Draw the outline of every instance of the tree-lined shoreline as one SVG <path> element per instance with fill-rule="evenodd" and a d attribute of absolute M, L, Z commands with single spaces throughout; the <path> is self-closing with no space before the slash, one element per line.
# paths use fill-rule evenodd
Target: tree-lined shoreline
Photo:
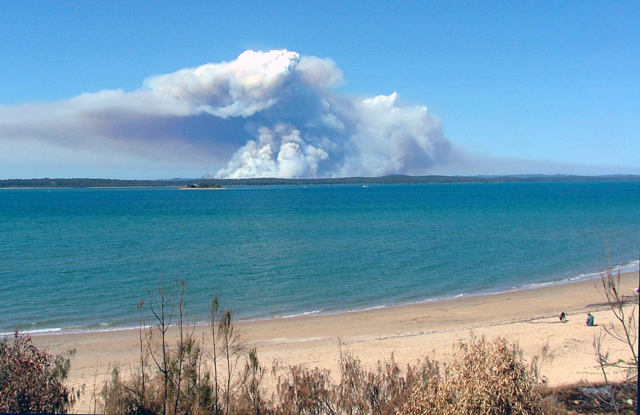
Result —
<path fill-rule="evenodd" d="M 310 179 L 261 178 L 243 179 L 164 179 L 150 180 L 87 178 L 43 178 L 21 179 L 6 179 L 0 180 L 0 188 L 76 188 L 99 187 L 173 187 L 206 188 L 261 185 L 337 185 L 360 184 L 364 185 L 373 184 L 436 184 L 459 183 L 498 183 L 521 182 L 552 182 L 611 181 L 640 181 L 640 175 L 604 175 L 590 176 L 568 175 L 514 175 L 492 176 L 454 176 L 436 175 L 422 176 L 393 175 L 377 177 L 316 178 Z"/>

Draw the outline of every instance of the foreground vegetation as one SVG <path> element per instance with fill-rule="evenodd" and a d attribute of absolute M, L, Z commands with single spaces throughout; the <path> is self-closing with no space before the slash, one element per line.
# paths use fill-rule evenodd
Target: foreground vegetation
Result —
<path fill-rule="evenodd" d="M 519 347 L 501 338 L 490 340 L 473 337 L 469 343 L 459 343 L 454 360 L 448 366 L 427 360 L 401 370 L 392 357 L 371 370 L 364 368 L 359 359 L 347 351 L 341 350 L 339 379 L 335 382 L 328 371 L 300 366 L 283 366 L 276 361 L 271 369 L 275 385 L 275 393 L 268 395 L 264 383 L 265 369 L 260 363 L 255 349 L 246 350 L 238 342 L 229 311 L 217 313 L 217 303 L 212 302 L 210 352 L 205 352 L 201 341 L 194 340 L 188 327 L 177 322 L 180 338 L 175 346 L 169 348 L 162 341 L 165 322 L 162 309 L 155 313 L 159 326 L 147 332 L 146 349 L 141 355 L 140 363 L 126 379 L 122 378 L 119 367 L 114 367 L 100 390 L 94 394 L 94 412 L 129 414 L 278 414 L 378 414 L 382 415 L 447 414 L 544 414 L 544 402 L 534 368 L 525 367 Z M 177 315 L 183 314 L 178 304 Z"/>
<path fill-rule="evenodd" d="M 71 409 L 78 395 L 74 391 L 63 384 L 68 374 L 70 367 L 70 360 L 68 355 L 52 356 L 45 351 L 39 350 L 33 343 L 30 337 L 21 336 L 16 332 L 13 340 L 3 339 L 0 343 L 0 412 L 27 413 L 66 413 Z M 69 355 L 73 354 L 72 350 Z"/>
<path fill-rule="evenodd" d="M 176 414 L 339 415 L 504 414 L 554 415 L 582 413 L 637 413 L 637 329 L 633 312 L 619 290 L 619 277 L 609 272 L 602 276 L 603 295 L 623 326 L 615 331 L 613 325 L 594 339 L 594 351 L 605 381 L 599 385 L 575 385 L 550 390 L 540 379 L 540 368 L 548 351 L 544 349 L 526 362 L 517 343 L 511 343 L 502 338 L 489 339 L 471 336 L 470 341 L 457 344 L 454 358 L 447 365 L 427 359 L 402 368 L 391 357 L 368 369 L 357 358 L 341 345 L 338 377 L 322 369 L 300 366 L 287 366 L 275 361 L 268 370 L 259 360 L 257 350 L 247 348 L 240 342 L 230 310 L 220 310 L 217 298 L 212 299 L 209 316 L 209 334 L 200 338 L 194 337 L 195 325 L 187 319 L 185 308 L 186 281 L 174 281 L 170 287 L 161 287 L 138 304 L 140 311 L 147 306 L 155 321 L 150 325 L 140 318 L 139 362 L 125 370 L 114 364 L 101 382 L 96 379 L 93 390 L 89 391 L 92 413 L 117 414 Z M 70 411 L 78 395 L 62 383 L 69 372 L 69 356 L 53 357 L 35 347 L 29 338 L 16 335 L 14 339 L 2 339 L 0 350 L 0 412 L 66 413 Z M 600 341 L 604 335 L 614 336 L 620 343 L 631 348 L 632 360 L 611 362 Z M 608 383 L 607 374 L 611 369 L 626 370 L 628 381 L 618 384 Z M 167 335 L 170 326 L 177 330 L 179 340 L 170 345 Z"/>

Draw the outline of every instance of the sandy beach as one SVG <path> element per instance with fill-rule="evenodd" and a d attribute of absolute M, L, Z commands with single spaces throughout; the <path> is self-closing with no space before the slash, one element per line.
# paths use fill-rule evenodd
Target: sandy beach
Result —
<path fill-rule="evenodd" d="M 615 320 L 597 286 L 600 279 L 498 294 L 332 315 L 322 315 L 236 323 L 245 345 L 257 348 L 261 363 L 269 369 L 275 358 L 287 365 L 301 365 L 330 369 L 333 374 L 338 374 L 339 342 L 368 366 L 389 358 L 392 354 L 401 367 L 425 357 L 445 362 L 452 357 L 455 342 L 468 339 L 471 335 L 492 337 L 501 336 L 519 343 L 527 360 L 536 355 L 547 342 L 551 356 L 542 366 L 542 374 L 552 386 L 582 381 L 601 382 L 602 375 L 596 363 L 592 344 L 594 337 Z M 37 344 L 53 353 L 75 348 L 69 384 L 77 388 L 84 384 L 86 392 L 74 412 L 89 412 L 89 397 L 97 375 L 99 383 L 105 376 L 108 365 L 116 362 L 125 368 L 139 358 L 138 330 L 109 331 L 107 332 L 34 336 Z M 638 272 L 623 274 L 620 286 L 626 296 L 634 294 L 627 289 L 638 286 Z M 604 343 L 614 353 L 626 353 L 620 344 L 608 337 Z M 596 327 L 585 327 L 586 312 L 595 315 Z M 208 326 L 196 327 L 196 338 L 208 332 Z M 558 317 L 564 310 L 568 320 L 563 324 Z"/>

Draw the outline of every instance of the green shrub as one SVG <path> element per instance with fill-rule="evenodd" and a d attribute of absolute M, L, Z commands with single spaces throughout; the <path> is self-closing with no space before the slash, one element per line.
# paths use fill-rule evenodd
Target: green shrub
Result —
<path fill-rule="evenodd" d="M 53 356 L 35 346 L 30 336 L 21 336 L 16 332 L 13 339 L 6 338 L 0 341 L 0 412 L 35 413 L 67 413 L 75 402 L 75 397 L 72 391 L 62 383 L 67 376 L 70 368 L 70 359 L 61 355 Z"/>

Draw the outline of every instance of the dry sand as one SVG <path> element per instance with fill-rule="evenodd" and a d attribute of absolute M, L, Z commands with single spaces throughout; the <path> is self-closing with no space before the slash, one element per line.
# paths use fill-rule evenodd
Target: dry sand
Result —
<path fill-rule="evenodd" d="M 608 324 L 617 322 L 597 288 L 600 279 L 574 283 L 506 293 L 332 315 L 311 316 L 237 323 L 236 327 L 246 344 L 257 348 L 261 363 L 268 368 L 275 358 L 287 365 L 302 364 L 308 366 L 329 369 L 334 375 L 338 373 L 339 342 L 369 367 L 393 355 L 401 367 L 427 357 L 444 363 L 452 357 L 455 342 L 468 339 L 471 335 L 492 337 L 501 336 L 520 343 L 525 359 L 533 358 L 547 342 L 552 358 L 543 363 L 542 374 L 552 386 L 582 381 L 602 382 L 602 376 L 594 357 L 593 340 Z M 34 337 L 35 343 L 55 354 L 75 347 L 69 383 L 77 388 L 85 383 L 86 392 L 74 411 L 89 412 L 89 397 L 97 375 L 98 383 L 103 379 L 109 364 L 116 362 L 125 368 L 139 359 L 138 330 L 123 330 L 95 333 L 45 335 Z M 622 275 L 621 287 L 625 295 L 635 295 L 627 288 L 638 287 L 638 271 Z M 618 343 L 607 337 L 605 345 L 615 353 L 629 353 Z M 595 315 L 596 327 L 585 327 L 586 312 Z M 567 322 L 560 322 L 558 316 L 563 310 L 567 315 Z M 196 336 L 200 336 L 208 327 L 196 327 Z"/>

